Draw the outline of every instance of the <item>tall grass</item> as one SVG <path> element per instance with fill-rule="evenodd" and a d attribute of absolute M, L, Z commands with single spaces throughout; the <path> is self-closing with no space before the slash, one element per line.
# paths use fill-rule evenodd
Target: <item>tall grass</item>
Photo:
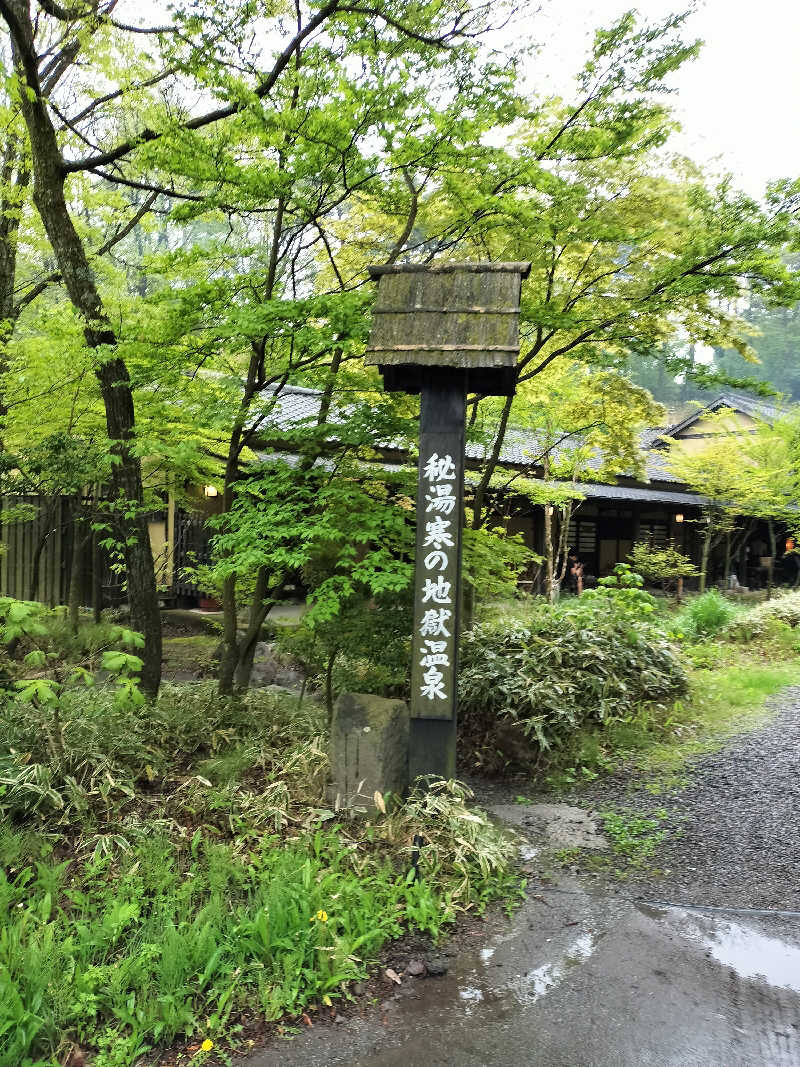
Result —
<path fill-rule="evenodd" d="M 690 600 L 673 618 L 673 629 L 689 640 L 700 640 L 720 634 L 728 624 L 741 611 L 734 603 L 724 597 L 716 590 L 712 589 Z"/>

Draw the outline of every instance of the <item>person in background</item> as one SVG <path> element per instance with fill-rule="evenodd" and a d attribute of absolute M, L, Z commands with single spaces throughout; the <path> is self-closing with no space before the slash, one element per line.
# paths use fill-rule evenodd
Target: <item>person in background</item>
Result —
<path fill-rule="evenodd" d="M 569 591 L 575 595 L 580 595 L 583 591 L 583 582 L 584 566 L 577 553 L 577 549 L 571 548 L 568 553 L 568 559 Z"/>

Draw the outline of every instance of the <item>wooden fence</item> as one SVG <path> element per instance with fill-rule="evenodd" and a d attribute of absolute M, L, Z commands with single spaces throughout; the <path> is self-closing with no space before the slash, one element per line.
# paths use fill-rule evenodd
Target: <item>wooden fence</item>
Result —
<path fill-rule="evenodd" d="M 97 545 L 97 537 L 76 522 L 75 500 L 67 497 L 5 496 L 0 502 L 0 594 L 26 600 L 33 599 L 53 606 L 68 603 L 75 538 L 81 536 L 75 565 L 79 568 L 80 602 L 84 607 L 117 605 L 124 600 L 124 576 L 111 569 L 109 555 Z M 193 600 L 208 594 L 184 575 L 184 568 L 209 561 L 211 532 L 206 528 L 203 518 L 178 509 L 175 516 L 173 545 L 166 545 L 166 556 L 175 562 L 170 569 L 172 585 L 165 595 Z M 30 517 L 19 515 L 22 508 Z"/>
<path fill-rule="evenodd" d="M 97 545 L 97 538 L 76 522 L 76 501 L 68 497 L 6 496 L 0 502 L 0 594 L 27 600 L 36 600 L 54 606 L 68 601 L 73 562 L 79 569 L 80 602 L 84 606 L 92 606 L 97 598 L 101 606 L 117 605 L 123 599 L 122 576 L 112 571 L 108 554 Z M 80 537 L 75 553 L 75 538 Z M 21 511 L 31 516 L 24 518 Z"/>

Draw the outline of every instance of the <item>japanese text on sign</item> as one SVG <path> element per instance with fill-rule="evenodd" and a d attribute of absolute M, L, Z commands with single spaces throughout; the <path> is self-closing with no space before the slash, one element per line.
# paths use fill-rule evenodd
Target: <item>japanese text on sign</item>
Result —
<path fill-rule="evenodd" d="M 426 481 L 423 549 L 431 549 L 422 557 L 425 574 L 421 597 L 424 608 L 419 626 L 420 665 L 423 669 L 420 696 L 431 701 L 448 701 L 445 670 L 451 667 L 453 651 L 453 602 L 457 592 L 443 574 L 448 568 L 450 560 L 448 550 L 456 548 L 454 522 L 460 521 L 458 515 L 453 516 L 457 501 L 455 491 L 456 469 L 452 456 L 433 453 L 423 467 L 422 478 Z"/>

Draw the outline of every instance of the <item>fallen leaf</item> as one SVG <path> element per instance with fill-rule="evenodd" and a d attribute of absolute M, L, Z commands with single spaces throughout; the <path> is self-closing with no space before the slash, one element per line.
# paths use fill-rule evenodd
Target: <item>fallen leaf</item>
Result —
<path fill-rule="evenodd" d="M 304 1013 L 302 1015 L 302 1020 L 307 1027 L 312 1027 L 313 1025 L 312 1021 L 308 1014 Z"/>
<path fill-rule="evenodd" d="M 374 802 L 375 806 L 381 814 L 386 814 L 386 807 L 383 795 L 380 791 L 376 790 L 373 797 Z"/>
<path fill-rule="evenodd" d="M 394 983 L 398 985 L 402 984 L 401 978 L 399 976 L 392 968 L 387 968 L 384 973 L 387 978 Z"/>

